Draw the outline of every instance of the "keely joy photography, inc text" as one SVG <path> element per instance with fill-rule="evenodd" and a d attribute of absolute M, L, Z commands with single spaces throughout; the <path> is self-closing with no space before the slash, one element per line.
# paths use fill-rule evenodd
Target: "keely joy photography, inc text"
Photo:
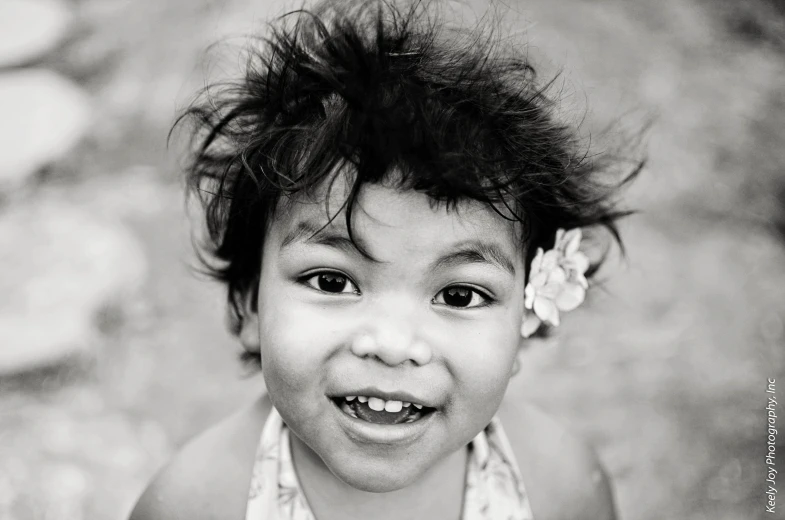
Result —
<path fill-rule="evenodd" d="M 766 466 L 767 476 L 766 480 L 767 488 L 766 493 L 767 499 L 766 508 L 766 512 L 771 513 L 775 513 L 777 491 L 776 487 L 776 479 L 777 471 L 775 467 L 776 443 L 777 432 L 776 425 L 776 410 L 777 402 L 774 378 L 768 378 L 766 394 L 772 394 L 767 397 L 767 403 L 766 407 L 767 415 L 767 445 Z"/>

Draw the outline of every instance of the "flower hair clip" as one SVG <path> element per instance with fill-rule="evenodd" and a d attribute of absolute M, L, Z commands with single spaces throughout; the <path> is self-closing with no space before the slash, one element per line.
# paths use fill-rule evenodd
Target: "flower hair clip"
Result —
<path fill-rule="evenodd" d="M 529 281 L 525 288 L 524 317 L 520 333 L 525 339 L 535 333 L 543 322 L 557 327 L 560 322 L 559 312 L 568 312 L 578 307 L 584 300 L 588 284 L 585 274 L 589 266 L 588 257 L 579 250 L 582 234 L 579 227 L 566 232 L 562 229 L 557 230 L 554 247 L 546 252 L 539 248 L 531 266 Z"/>

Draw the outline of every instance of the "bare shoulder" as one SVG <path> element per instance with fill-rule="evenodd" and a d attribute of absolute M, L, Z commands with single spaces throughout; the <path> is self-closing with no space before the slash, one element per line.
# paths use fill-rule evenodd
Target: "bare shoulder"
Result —
<path fill-rule="evenodd" d="M 129 520 L 206 520 L 244 517 L 255 452 L 261 431 L 271 406 L 266 394 L 250 406 L 239 411 L 197 436 L 175 455 L 173 459 L 157 474 L 139 499 Z"/>
<path fill-rule="evenodd" d="M 535 520 L 612 520 L 616 518 L 612 489 L 606 473 L 593 449 L 575 434 L 571 433 L 548 414 L 531 404 L 519 402 L 504 402 L 499 413 L 519 465 L 530 500 Z"/>

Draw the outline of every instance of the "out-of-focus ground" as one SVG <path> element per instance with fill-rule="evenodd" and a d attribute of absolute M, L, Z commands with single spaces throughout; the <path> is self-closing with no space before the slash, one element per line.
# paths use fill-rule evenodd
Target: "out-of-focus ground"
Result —
<path fill-rule="evenodd" d="M 649 136 L 649 167 L 629 192 L 629 204 L 643 211 L 623 224 L 629 259 L 604 272 L 607 280 L 549 341 L 533 345 L 523 358 L 523 368 L 510 387 L 508 399 L 529 398 L 595 445 L 614 483 L 621 519 L 650 520 L 663 518 L 728 520 L 764 518 L 765 380 L 776 377 L 779 396 L 785 396 L 785 36 L 783 7 L 774 0 L 749 2 L 695 0 L 633 1 L 533 0 L 509 3 L 526 22 L 531 54 L 547 72 L 565 68 L 565 109 L 590 107 L 584 128 L 597 130 L 619 117 L 636 124 L 654 113 L 657 117 Z M 34 269 L 57 269 L 61 258 L 90 247 L 92 237 L 103 236 L 97 261 L 74 281 L 90 295 L 114 273 L 128 273 L 122 291 L 104 296 L 76 353 L 54 367 L 0 377 L 0 519 L 123 519 L 155 470 L 190 437 L 258 395 L 264 385 L 258 376 L 243 379 L 235 344 L 223 329 L 223 292 L 195 275 L 177 161 L 181 148 L 166 149 L 166 136 L 175 115 L 207 77 L 218 77 L 242 64 L 206 47 L 223 36 L 244 34 L 279 9 L 282 2 L 182 0 L 73 0 L 74 30 L 62 45 L 36 63 L 74 80 L 88 94 L 96 114 L 86 137 L 75 151 L 37 176 L 35 182 L 0 200 L 0 230 L 14 251 L 34 251 L 35 218 L 59 221 Z M 6 295 L 36 282 L 0 271 L 0 285 Z M 40 334 L 61 330 L 48 313 L 29 321 Z M 4 301 L 0 314 L 20 311 Z"/>

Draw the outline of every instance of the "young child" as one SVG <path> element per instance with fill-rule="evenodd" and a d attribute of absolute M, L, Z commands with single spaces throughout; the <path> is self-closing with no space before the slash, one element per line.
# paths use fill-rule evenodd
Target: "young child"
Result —
<path fill-rule="evenodd" d="M 204 203 L 208 236 L 204 258 L 215 276 L 227 285 L 235 332 L 249 358 L 260 365 L 268 391 L 257 402 L 197 437 L 164 468 L 141 497 L 132 515 L 132 520 L 201 519 L 465 519 L 614 519 L 612 492 L 603 470 L 591 449 L 517 395 L 504 395 L 529 335 L 559 323 L 560 313 L 579 306 L 594 268 L 580 249 L 581 228 L 605 228 L 619 240 L 614 222 L 626 213 L 613 208 L 617 188 L 599 178 L 609 166 L 583 149 L 573 130 L 554 119 L 553 106 L 524 57 L 486 32 L 449 29 L 428 1 L 396 6 L 386 1 L 339 1 L 289 14 L 250 58 L 246 77 L 195 102 L 184 115 L 195 122 L 195 151 L 188 172 L 191 187 Z"/>

